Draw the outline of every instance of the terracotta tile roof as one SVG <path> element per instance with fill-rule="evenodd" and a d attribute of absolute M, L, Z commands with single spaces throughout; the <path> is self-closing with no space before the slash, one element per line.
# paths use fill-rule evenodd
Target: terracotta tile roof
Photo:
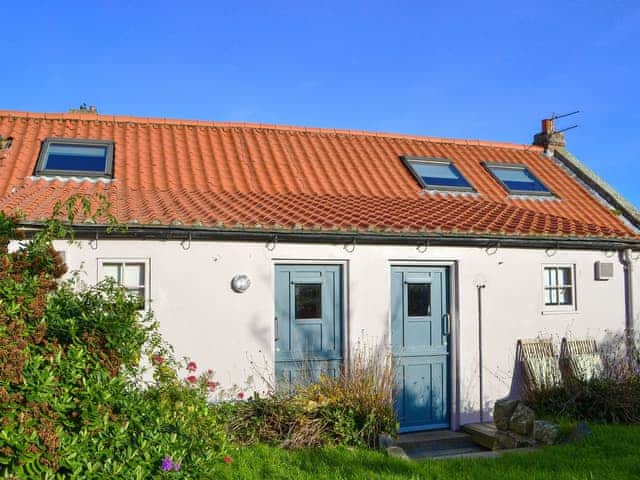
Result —
<path fill-rule="evenodd" d="M 333 230 L 401 232 L 470 232 L 489 234 L 595 237 L 635 237 L 634 232 L 537 147 L 513 144 L 376 133 L 264 125 L 155 119 L 89 114 L 47 114 L 0 111 L 0 135 L 13 137 L 12 148 L 0 155 L 0 210 L 21 209 L 31 221 L 48 217 L 55 202 L 76 193 L 107 195 L 117 219 L 126 223 L 238 228 Z M 79 179 L 45 179 L 32 176 L 42 141 L 49 137 L 101 139 L 115 141 L 115 178 L 108 182 Z M 403 155 L 450 158 L 479 193 L 475 194 L 424 193 L 398 157 Z M 481 165 L 482 161 L 524 164 L 556 194 L 557 198 L 511 198 Z"/>

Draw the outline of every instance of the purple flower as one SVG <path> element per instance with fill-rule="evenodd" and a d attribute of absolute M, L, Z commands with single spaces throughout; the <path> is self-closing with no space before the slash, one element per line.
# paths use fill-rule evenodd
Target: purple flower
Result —
<path fill-rule="evenodd" d="M 162 461 L 161 467 L 162 471 L 169 471 L 173 469 L 174 468 L 174 464 L 170 457 L 165 457 Z M 179 466 L 178 464 L 178 468 L 179 470 Z"/>

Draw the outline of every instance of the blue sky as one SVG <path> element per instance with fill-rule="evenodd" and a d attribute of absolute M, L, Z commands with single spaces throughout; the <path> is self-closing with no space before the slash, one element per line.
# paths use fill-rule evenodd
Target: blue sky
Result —
<path fill-rule="evenodd" d="M 582 113 L 563 122 L 558 126 L 581 125 L 567 133 L 569 149 L 636 204 L 640 204 L 640 4 L 636 1 L 422 2 L 211 2 L 121 2 L 115 1 L 10 2 L 3 5 L 0 33 L 0 110 L 65 111 L 82 103 L 95 104 L 102 113 L 198 119 L 243 121 L 368 130 L 529 143 L 544 116 L 580 109 Z"/>

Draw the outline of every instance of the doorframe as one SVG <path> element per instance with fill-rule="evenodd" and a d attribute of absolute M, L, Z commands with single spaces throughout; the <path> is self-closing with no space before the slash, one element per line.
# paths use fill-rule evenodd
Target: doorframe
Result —
<path fill-rule="evenodd" d="M 400 259 L 388 259 L 388 278 L 391 283 L 391 273 L 392 267 L 446 267 L 448 271 L 449 306 L 451 327 L 449 361 L 449 407 L 450 411 L 449 422 L 449 429 L 456 431 L 460 429 L 460 385 L 459 381 L 460 357 L 460 315 L 458 287 L 459 283 L 459 260 L 422 260 Z M 391 323 L 392 319 L 391 302 L 391 284 L 389 284 L 389 294 L 388 343 L 388 347 L 391 352 Z"/>
<path fill-rule="evenodd" d="M 342 307 L 341 311 L 342 321 L 342 358 L 343 366 L 348 366 L 350 358 L 350 345 L 349 341 L 350 325 L 350 320 L 348 315 L 349 309 L 348 281 L 349 277 L 349 259 L 335 259 L 279 258 L 272 258 L 272 268 L 271 272 L 272 276 L 273 294 L 274 301 L 273 306 L 275 318 L 275 293 L 276 289 L 275 274 L 276 266 L 294 266 L 317 265 L 332 265 L 341 267 L 341 299 Z M 273 347 L 273 365 L 275 373 L 275 360 L 276 354 L 274 341 L 275 337 L 275 330 L 273 330 L 273 321 L 272 326 L 271 336 Z"/>

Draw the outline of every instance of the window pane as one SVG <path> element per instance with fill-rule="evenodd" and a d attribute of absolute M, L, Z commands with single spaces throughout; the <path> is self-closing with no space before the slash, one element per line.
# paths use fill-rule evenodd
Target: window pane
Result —
<path fill-rule="evenodd" d="M 409 163 L 411 167 L 427 186 L 438 186 L 461 187 L 470 188 L 470 185 L 452 164 L 435 162 L 414 161 Z"/>
<path fill-rule="evenodd" d="M 558 290 L 558 304 L 563 305 L 570 305 L 573 303 L 572 300 L 572 289 L 568 288 L 561 288 L 559 289 Z"/>
<path fill-rule="evenodd" d="M 52 143 L 48 148 L 46 158 L 44 164 L 44 169 L 48 170 L 77 171 L 82 171 L 102 173 L 106 172 L 107 146 L 92 146 L 56 144 Z"/>
<path fill-rule="evenodd" d="M 549 305 L 553 304 L 552 290 L 547 288 L 544 292 L 545 296 L 545 305 Z"/>
<path fill-rule="evenodd" d="M 407 302 L 408 316 L 431 316 L 431 285 L 427 283 L 420 284 L 411 283 L 407 285 L 407 296 L 408 298 Z"/>
<path fill-rule="evenodd" d="M 140 304 L 139 309 L 143 309 L 145 305 L 145 289 L 143 288 L 127 288 L 126 291 L 129 296 L 134 299 L 138 300 Z"/>
<path fill-rule="evenodd" d="M 558 268 L 558 284 L 561 286 L 571 286 L 572 284 L 572 275 L 571 268 Z"/>
<path fill-rule="evenodd" d="M 553 268 L 550 268 L 546 267 L 545 269 L 544 267 L 544 281 L 545 287 L 549 287 L 554 285 L 553 278 Z"/>
<path fill-rule="evenodd" d="M 489 166 L 490 170 L 506 185 L 509 190 L 539 192 L 549 192 L 542 184 L 529 170 L 524 167 L 509 167 Z"/>
<path fill-rule="evenodd" d="M 321 300 L 321 284 L 295 284 L 295 315 L 296 319 L 316 319 L 322 317 Z"/>
<path fill-rule="evenodd" d="M 144 264 L 129 263 L 131 264 L 125 264 L 124 271 L 123 285 L 129 287 L 144 286 Z"/>
<path fill-rule="evenodd" d="M 121 264 L 109 264 L 105 263 L 103 266 L 103 278 L 113 278 L 116 283 L 120 284 L 121 280 L 120 276 Z"/>

